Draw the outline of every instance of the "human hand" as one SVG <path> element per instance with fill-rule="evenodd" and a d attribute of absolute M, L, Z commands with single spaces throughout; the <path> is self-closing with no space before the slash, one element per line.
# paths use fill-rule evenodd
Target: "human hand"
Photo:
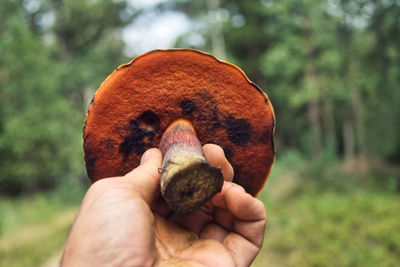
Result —
<path fill-rule="evenodd" d="M 142 156 L 141 165 L 123 177 L 108 178 L 95 182 L 87 192 L 66 244 L 61 264 L 63 266 L 219 266 L 249 266 L 262 246 L 266 221 L 264 206 L 261 202 L 245 192 L 242 187 L 231 182 L 233 177 L 233 170 L 220 147 L 215 145 L 204 145 L 203 150 L 206 160 L 212 165 L 221 167 L 225 181 L 222 190 L 198 210 L 187 214 L 177 214 L 168 208 L 160 193 L 160 175 L 157 170 L 161 167 L 162 156 L 158 149 L 150 149 Z"/>

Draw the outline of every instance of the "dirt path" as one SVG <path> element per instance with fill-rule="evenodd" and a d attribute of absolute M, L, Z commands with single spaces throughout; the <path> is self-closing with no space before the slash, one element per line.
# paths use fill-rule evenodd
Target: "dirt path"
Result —
<path fill-rule="evenodd" d="M 41 267 L 59 267 L 60 263 L 60 261 L 62 254 L 62 250 L 61 250 L 57 252 L 57 253 L 52 256 L 41 265 Z"/>
<path fill-rule="evenodd" d="M 26 263 L 31 261 L 31 264 L 40 265 L 44 262 L 43 266 L 47 267 L 58 266 L 61 253 L 61 247 L 69 228 L 72 224 L 79 208 L 71 208 L 56 215 L 53 219 L 41 224 L 30 225 L 26 225 L 19 229 L 0 238 L 0 266 L 27 266 Z"/>
<path fill-rule="evenodd" d="M 49 233 L 53 229 L 64 227 L 70 224 L 74 219 L 78 209 L 74 208 L 65 211 L 58 215 L 52 220 L 43 224 L 35 225 L 26 225 L 21 229 L 17 231 L 0 238 L 0 250 L 9 250 L 22 245 L 26 244 L 31 243 L 42 238 L 44 234 Z"/>

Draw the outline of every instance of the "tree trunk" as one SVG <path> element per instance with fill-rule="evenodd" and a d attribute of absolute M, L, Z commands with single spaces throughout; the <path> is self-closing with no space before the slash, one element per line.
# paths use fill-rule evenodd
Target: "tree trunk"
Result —
<path fill-rule="evenodd" d="M 354 130 L 352 121 L 348 118 L 345 118 L 343 125 L 343 142 L 344 156 L 345 160 L 351 160 L 354 158 L 355 154 L 355 149 L 354 134 Z"/>
<path fill-rule="evenodd" d="M 226 60 L 226 52 L 225 43 L 221 18 L 220 18 L 218 13 L 220 9 L 220 5 L 219 0 L 206 0 L 206 3 L 208 11 L 208 18 L 211 28 L 210 26 L 211 34 L 211 42 L 213 54 L 218 58 L 224 60 Z"/>
<path fill-rule="evenodd" d="M 334 115 L 333 112 L 332 107 L 326 103 L 325 103 L 323 107 L 321 115 L 323 128 L 325 145 L 335 154 L 333 155 L 337 155 L 337 139 L 335 129 Z"/>
<path fill-rule="evenodd" d="M 351 90 L 352 104 L 353 112 L 354 128 L 355 126 L 356 148 L 356 155 L 359 156 L 365 155 L 365 143 L 364 141 L 365 131 L 363 115 L 363 106 L 358 86 L 354 82 L 350 82 Z"/>
<path fill-rule="evenodd" d="M 315 158 L 316 157 L 320 154 L 321 150 L 321 133 L 320 116 L 320 112 L 319 103 L 315 101 L 311 101 L 308 105 L 308 114 L 311 130 L 311 134 L 312 138 L 311 142 L 312 154 Z"/>
<path fill-rule="evenodd" d="M 320 118 L 321 116 L 319 99 L 320 97 L 318 85 L 318 81 L 317 74 L 314 64 L 314 49 L 312 43 L 312 32 L 313 30 L 310 19 L 307 15 L 304 19 L 304 27 L 307 34 L 305 38 L 305 55 L 307 64 L 305 74 L 304 81 L 306 89 L 310 91 L 311 97 L 308 103 L 308 115 L 311 131 L 311 146 L 312 154 L 315 158 L 320 154 L 322 145 L 321 142 L 321 125 Z"/>
<path fill-rule="evenodd" d="M 365 144 L 365 133 L 363 109 L 363 104 L 360 91 L 357 80 L 359 70 L 358 65 L 359 59 L 352 49 L 354 33 L 351 27 L 344 22 L 341 34 L 343 40 L 345 60 L 343 68 L 345 80 L 350 91 L 350 110 L 348 111 L 352 119 L 345 118 L 343 135 L 344 139 L 344 144 L 348 145 L 348 153 L 346 153 L 346 145 L 345 145 L 344 154 L 346 159 L 350 159 L 356 156 L 364 155 L 366 151 Z M 352 137 L 348 136 L 346 137 L 345 132 L 348 135 L 352 134 Z M 382 40 L 378 37 L 378 43 Z M 346 19 L 343 21 L 347 21 L 347 17 Z"/>

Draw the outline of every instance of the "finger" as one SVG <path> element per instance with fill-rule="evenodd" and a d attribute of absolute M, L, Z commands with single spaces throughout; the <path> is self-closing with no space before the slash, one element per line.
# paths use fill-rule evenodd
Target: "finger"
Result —
<path fill-rule="evenodd" d="M 167 219 L 173 214 L 173 210 L 168 206 L 165 200 L 161 197 L 159 197 L 152 203 L 151 208 L 153 211 L 162 217 L 166 218 Z"/>
<path fill-rule="evenodd" d="M 236 263 L 236 266 L 250 266 L 253 261 L 261 249 L 246 239 L 241 235 L 234 232 L 230 232 L 224 239 L 222 243 L 231 254 L 233 258 Z"/>
<path fill-rule="evenodd" d="M 209 163 L 217 167 L 220 167 L 225 181 L 232 181 L 234 174 L 233 168 L 226 158 L 223 150 L 220 146 L 213 144 L 207 144 L 203 146 L 203 152 L 206 159 Z"/>
<path fill-rule="evenodd" d="M 227 207 L 225 197 L 226 193 L 231 187 L 236 186 L 240 186 L 234 183 L 228 181 L 224 181 L 223 186 L 221 190 L 222 191 L 218 193 L 211 199 L 211 203 L 216 207 L 222 208 L 223 209 L 227 209 Z"/>
<path fill-rule="evenodd" d="M 211 222 L 213 218 L 213 205 L 209 202 L 207 202 L 207 203 L 200 207 L 199 209 L 189 213 L 185 214 L 180 214 L 176 213 L 171 216 L 170 220 L 176 223 L 197 234 L 200 234 L 201 231 L 207 223 Z"/>
<path fill-rule="evenodd" d="M 214 205 L 214 219 L 215 223 L 219 225 L 225 229 L 229 231 L 233 229 L 233 225 L 234 217 L 230 211 L 228 209 L 225 198 L 226 193 L 231 187 L 236 186 L 240 187 L 239 186 L 231 182 L 224 181 L 224 184 L 220 193 L 216 194 L 211 200 L 210 202 Z"/>
<path fill-rule="evenodd" d="M 217 241 L 222 242 L 228 233 L 228 232 L 226 229 L 215 223 L 210 223 L 206 224 L 200 233 L 199 236 L 201 239 L 213 239 Z"/>
<path fill-rule="evenodd" d="M 160 186 L 160 177 L 159 168 L 161 168 L 162 156 L 160 150 L 156 148 L 153 148 L 148 150 L 144 153 L 142 157 L 140 166 L 139 166 L 124 176 L 133 186 L 133 187 L 141 196 L 149 205 L 156 200 L 159 196 Z"/>
<path fill-rule="evenodd" d="M 225 199 L 228 210 L 230 211 L 235 218 L 234 219 L 233 230 L 259 247 L 261 247 L 262 244 L 266 221 L 266 215 L 264 206 L 262 202 L 244 191 L 242 187 L 234 186 L 227 190 L 225 195 Z"/>
<path fill-rule="evenodd" d="M 223 243 L 229 251 L 230 250 L 238 266 L 249 266 L 261 248 L 263 241 L 266 222 L 266 216 L 263 203 L 244 191 L 242 187 L 238 186 L 232 186 L 225 192 L 225 200 L 227 208 L 233 215 L 235 217 L 233 221 L 233 231 L 226 236 Z"/>
<path fill-rule="evenodd" d="M 204 225 L 212 221 L 212 216 L 208 215 L 210 214 L 205 213 L 200 209 L 199 209 L 192 212 L 185 214 L 181 214 L 177 213 L 173 214 L 170 218 L 171 221 L 181 226 L 194 233 L 199 234 L 204 227 Z"/>
<path fill-rule="evenodd" d="M 225 229 L 231 231 L 233 228 L 234 217 L 228 210 L 221 208 L 216 207 L 214 213 L 214 219 L 215 223 L 219 225 Z"/>

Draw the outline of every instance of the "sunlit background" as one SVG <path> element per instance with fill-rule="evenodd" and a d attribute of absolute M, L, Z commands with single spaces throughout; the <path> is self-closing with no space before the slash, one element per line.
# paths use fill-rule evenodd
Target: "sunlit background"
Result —
<path fill-rule="evenodd" d="M 0 266 L 57 266 L 65 240 L 84 193 L 89 185 L 83 163 L 81 132 L 88 104 L 102 81 L 119 65 L 146 51 L 161 48 L 184 47 L 200 49 L 237 65 L 268 94 L 276 112 L 277 124 L 275 143 L 277 154 L 276 164 L 266 185 L 259 197 L 265 204 L 269 218 L 263 248 L 253 266 L 400 266 L 400 0 L 250 0 L 212 0 L 196 1 L 174 0 L 1 0 L 0 8 Z"/>

